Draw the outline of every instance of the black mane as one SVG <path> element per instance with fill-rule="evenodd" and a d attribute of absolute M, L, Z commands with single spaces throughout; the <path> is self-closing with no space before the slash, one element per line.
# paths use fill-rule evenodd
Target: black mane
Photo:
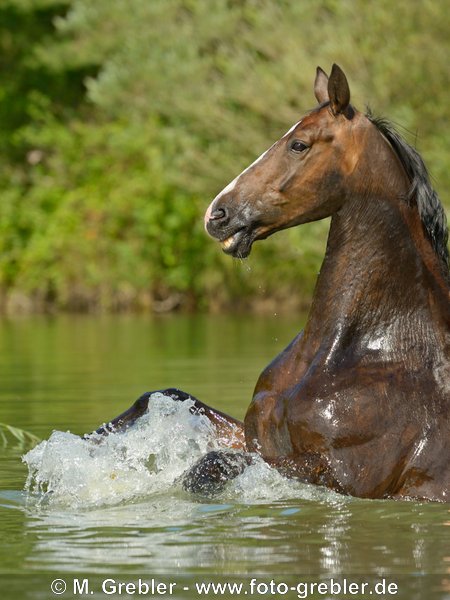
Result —
<path fill-rule="evenodd" d="M 422 159 L 416 150 L 406 142 L 389 122 L 383 118 L 375 117 L 368 110 L 367 117 L 389 142 L 399 158 L 411 182 L 411 187 L 406 200 L 411 203 L 415 203 L 422 221 L 425 231 L 441 263 L 444 276 L 448 282 L 450 278 L 449 269 L 449 254 L 447 244 L 448 240 L 447 219 L 442 205 L 437 194 L 432 187 L 427 169 Z"/>

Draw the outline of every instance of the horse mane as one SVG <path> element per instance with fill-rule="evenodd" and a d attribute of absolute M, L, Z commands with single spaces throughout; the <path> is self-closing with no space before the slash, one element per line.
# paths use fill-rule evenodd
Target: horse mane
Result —
<path fill-rule="evenodd" d="M 449 265 L 450 261 L 448 247 L 447 248 L 448 236 L 447 221 L 445 212 L 437 194 L 431 184 L 429 175 L 423 160 L 417 151 L 404 140 L 390 122 L 383 118 L 374 116 L 369 109 L 366 115 L 390 144 L 401 162 L 411 182 L 411 187 L 405 201 L 416 204 L 426 234 L 430 241 L 434 250 L 440 261 L 443 273 L 447 281 L 450 281 Z"/>

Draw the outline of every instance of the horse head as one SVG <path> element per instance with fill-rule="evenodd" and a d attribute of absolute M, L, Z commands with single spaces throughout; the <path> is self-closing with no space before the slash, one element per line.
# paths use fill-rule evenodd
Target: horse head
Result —
<path fill-rule="evenodd" d="M 225 253 L 238 257 L 246 257 L 250 253 L 253 242 L 267 237 L 277 231 L 330 216 L 341 207 L 348 193 L 348 178 L 353 171 L 358 160 L 358 148 L 354 141 L 357 124 L 364 116 L 350 106 L 350 92 L 346 76 L 338 65 L 333 65 L 330 77 L 319 67 L 315 79 L 314 92 L 319 105 L 300 120 L 285 134 L 216 196 L 205 214 L 205 226 L 208 233 L 220 242 Z"/>

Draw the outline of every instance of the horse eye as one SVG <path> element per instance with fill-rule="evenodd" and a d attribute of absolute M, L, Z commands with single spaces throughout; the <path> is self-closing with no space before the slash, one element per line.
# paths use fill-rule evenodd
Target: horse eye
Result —
<path fill-rule="evenodd" d="M 299 153 L 303 152 L 309 148 L 309 146 L 303 142 L 299 140 L 295 140 L 290 144 L 290 149 L 294 151 Z"/>

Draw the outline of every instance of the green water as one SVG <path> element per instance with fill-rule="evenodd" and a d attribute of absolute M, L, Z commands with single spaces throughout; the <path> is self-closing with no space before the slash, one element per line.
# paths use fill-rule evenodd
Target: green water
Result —
<path fill-rule="evenodd" d="M 198 598 L 191 586 L 216 575 L 228 581 L 254 577 L 265 583 L 276 577 L 279 582 L 325 582 L 334 577 L 374 584 L 382 578 L 399 586 L 395 595 L 321 593 L 317 588 L 308 596 L 292 590 L 275 595 L 258 593 L 248 597 L 369 598 L 450 598 L 450 507 L 446 505 L 348 499 L 316 489 L 292 495 L 255 493 L 252 500 L 237 496 L 204 502 L 170 490 L 134 501 L 83 510 L 30 504 L 23 493 L 27 470 L 20 459 L 25 450 L 11 443 L 0 451 L 0 597 L 51 598 L 50 583 L 57 578 L 64 578 L 69 588 L 64 597 L 72 597 L 72 579 L 90 577 L 89 597 L 128 597 L 127 593 L 104 593 L 100 584 L 106 577 L 127 582 L 155 577 L 164 583 L 178 582 L 171 598 Z M 25 428 L 45 439 L 56 429 L 82 435 L 123 411 L 144 391 L 176 386 L 235 416 L 243 417 L 259 372 L 290 340 L 301 325 L 299 319 L 272 317 L 250 318 L 173 316 L 156 319 L 141 317 L 83 317 L 33 318 L 0 322 L 0 421 Z"/>

